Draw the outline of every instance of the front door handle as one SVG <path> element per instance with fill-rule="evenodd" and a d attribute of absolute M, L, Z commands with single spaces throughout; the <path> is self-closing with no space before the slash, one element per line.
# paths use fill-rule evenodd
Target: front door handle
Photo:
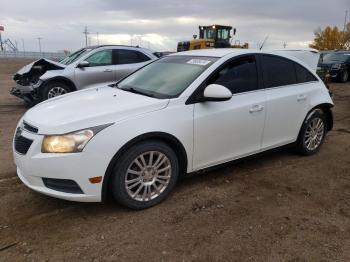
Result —
<path fill-rule="evenodd" d="M 304 94 L 302 94 L 297 97 L 297 101 L 302 101 L 307 99 L 307 96 Z"/>
<path fill-rule="evenodd" d="M 102 71 L 104 72 L 112 72 L 112 69 L 106 69 L 104 70 Z"/>
<path fill-rule="evenodd" d="M 264 108 L 264 106 L 260 105 L 253 105 L 249 110 L 250 113 L 259 112 L 263 110 Z"/>

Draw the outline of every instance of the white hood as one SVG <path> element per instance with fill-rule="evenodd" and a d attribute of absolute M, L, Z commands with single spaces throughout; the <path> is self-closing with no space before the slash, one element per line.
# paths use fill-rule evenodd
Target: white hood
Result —
<path fill-rule="evenodd" d="M 106 124 L 118 122 L 131 117 L 162 109 L 166 107 L 169 101 L 168 99 L 157 99 L 133 93 L 106 86 L 101 88 L 92 88 L 79 91 L 48 100 L 37 105 L 24 114 L 24 121 L 39 128 L 39 134 L 63 134 L 85 128 Z"/>

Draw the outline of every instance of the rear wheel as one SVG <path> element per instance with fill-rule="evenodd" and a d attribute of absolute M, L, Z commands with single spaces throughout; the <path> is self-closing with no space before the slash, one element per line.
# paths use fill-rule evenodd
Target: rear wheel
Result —
<path fill-rule="evenodd" d="M 178 179 L 179 167 L 177 156 L 174 152 L 167 144 L 157 141 L 147 141 L 134 146 L 127 150 L 115 165 L 111 185 L 111 191 L 113 196 L 116 201 L 123 205 L 133 209 L 143 209 L 148 208 L 157 204 L 164 200 L 173 189 Z"/>
<path fill-rule="evenodd" d="M 305 120 L 301 129 L 299 135 L 297 142 L 297 150 L 299 154 L 306 155 L 311 155 L 317 152 L 320 148 L 324 140 L 327 129 L 325 116 L 320 108 L 315 110 L 310 117 L 309 115 L 306 120 Z"/>
<path fill-rule="evenodd" d="M 55 97 L 71 92 L 71 90 L 69 86 L 63 83 L 59 82 L 54 82 L 46 84 L 41 91 L 41 101 L 42 101 Z"/>

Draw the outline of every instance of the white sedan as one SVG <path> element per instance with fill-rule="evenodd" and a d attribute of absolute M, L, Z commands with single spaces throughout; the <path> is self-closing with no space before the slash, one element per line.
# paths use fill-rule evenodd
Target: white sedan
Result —
<path fill-rule="evenodd" d="M 68 200 L 91 202 L 103 201 L 109 193 L 121 204 L 134 209 L 148 208 L 164 200 L 173 189 L 180 176 L 218 165 L 288 144 L 293 144 L 300 154 L 309 155 L 316 153 L 320 148 L 327 132 L 332 129 L 333 123 L 332 111 L 333 103 L 326 87 L 310 66 L 295 57 L 283 53 L 235 49 L 211 49 L 191 51 L 173 54 L 156 61 L 142 68 L 113 86 L 83 90 L 45 101 L 26 112 L 17 127 L 13 143 L 14 157 L 19 178 L 30 188 L 47 195 Z"/>

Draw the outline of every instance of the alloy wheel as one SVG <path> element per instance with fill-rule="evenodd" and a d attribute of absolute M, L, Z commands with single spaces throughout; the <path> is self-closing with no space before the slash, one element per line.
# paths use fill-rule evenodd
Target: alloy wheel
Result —
<path fill-rule="evenodd" d="M 170 160 L 164 153 L 157 151 L 148 151 L 139 155 L 132 161 L 127 170 L 127 173 L 125 177 L 125 187 L 128 194 L 132 199 L 139 201 L 149 201 L 159 196 L 167 187 L 170 181 L 172 173 L 172 169 Z"/>
<path fill-rule="evenodd" d="M 304 142 L 307 149 L 311 151 L 313 151 L 317 149 L 320 145 L 324 136 L 324 123 L 322 119 L 318 117 L 311 120 L 308 125 L 305 132 Z"/>
<path fill-rule="evenodd" d="M 49 90 L 48 95 L 48 99 L 58 96 L 68 93 L 67 90 L 61 87 L 57 86 L 58 87 L 53 87 Z"/>

